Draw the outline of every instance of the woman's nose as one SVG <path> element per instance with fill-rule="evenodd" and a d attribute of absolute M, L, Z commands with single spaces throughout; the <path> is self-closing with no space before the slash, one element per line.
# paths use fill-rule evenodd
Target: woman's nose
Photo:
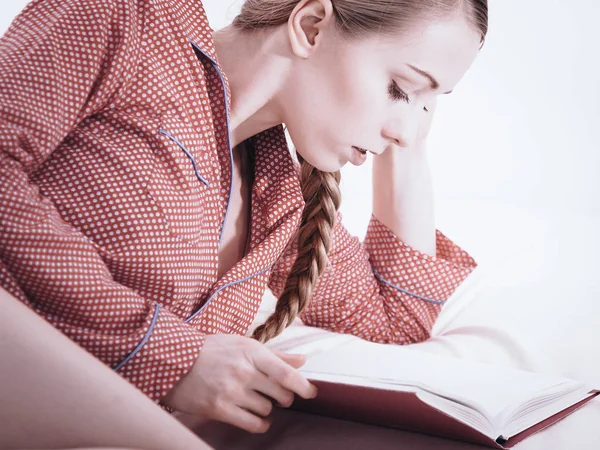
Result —
<path fill-rule="evenodd" d="M 418 129 L 418 122 L 416 114 L 406 114 L 404 115 L 393 119 L 387 122 L 382 131 L 385 138 L 390 142 L 400 147 L 404 148 L 411 147 L 415 141 Z"/>

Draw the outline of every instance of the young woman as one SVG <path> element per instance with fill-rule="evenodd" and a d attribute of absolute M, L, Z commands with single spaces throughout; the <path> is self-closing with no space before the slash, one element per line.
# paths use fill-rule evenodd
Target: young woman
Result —
<path fill-rule="evenodd" d="M 404 344 L 426 340 L 442 304 L 477 265 L 473 259 L 434 227 L 431 186 L 424 146 L 438 95 L 450 93 L 475 59 L 487 32 L 486 0 L 247 0 L 231 26 L 213 33 L 199 0 L 34 0 L 17 18 L 0 43 L 0 228 L 0 285 L 157 402 L 169 408 L 231 423 L 251 431 L 265 431 L 273 401 L 288 406 L 294 395 L 315 396 L 315 388 L 294 369 L 302 361 L 270 351 L 260 344 L 282 332 L 297 315 L 307 324 L 386 343 Z M 362 244 L 345 230 L 339 217 L 339 170 L 345 163 L 362 164 L 369 153 L 374 155 L 374 205 L 368 232 Z M 250 338 L 246 337 L 267 286 L 279 297 L 275 313 Z M 282 123 L 287 127 L 301 165 L 289 153 Z"/>

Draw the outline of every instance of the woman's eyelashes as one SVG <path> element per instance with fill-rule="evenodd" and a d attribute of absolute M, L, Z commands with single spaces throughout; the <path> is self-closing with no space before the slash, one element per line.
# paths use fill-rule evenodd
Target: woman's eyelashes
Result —
<path fill-rule="evenodd" d="M 389 86 L 388 91 L 389 94 L 392 99 L 397 101 L 402 100 L 409 104 L 411 103 L 409 96 L 400 88 L 393 79 Z M 426 107 L 422 107 L 425 112 L 430 112 Z"/>
<path fill-rule="evenodd" d="M 388 88 L 388 92 L 390 96 L 393 100 L 399 101 L 400 100 L 405 101 L 405 102 L 410 104 L 410 99 L 406 93 L 401 89 L 399 87 L 396 82 L 393 79 Z"/>

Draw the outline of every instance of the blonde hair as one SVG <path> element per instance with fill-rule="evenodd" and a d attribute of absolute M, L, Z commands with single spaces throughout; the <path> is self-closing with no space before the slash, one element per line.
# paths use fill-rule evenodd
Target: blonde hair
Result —
<path fill-rule="evenodd" d="M 327 266 L 327 255 L 331 246 L 331 236 L 341 199 L 339 186 L 340 172 L 330 173 L 319 171 L 299 156 L 301 164 L 300 176 L 303 195 L 306 203 L 297 235 L 298 253 L 274 312 L 262 325 L 255 329 L 253 337 L 261 342 L 265 342 L 279 335 L 309 304 L 314 288 Z M 420 20 L 437 20 L 463 14 L 466 19 L 480 34 L 482 46 L 488 31 L 488 9 L 487 0 L 331 0 L 337 29 L 345 38 L 358 39 L 373 33 L 390 35 L 409 28 Z M 245 31 L 263 30 L 285 24 L 300 0 L 246 0 L 232 24 L 235 28 Z"/>

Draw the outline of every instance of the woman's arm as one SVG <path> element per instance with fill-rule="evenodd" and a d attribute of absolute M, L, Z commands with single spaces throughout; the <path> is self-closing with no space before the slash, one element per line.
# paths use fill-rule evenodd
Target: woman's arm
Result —
<path fill-rule="evenodd" d="M 59 332 L 35 313 L 4 290 L 0 289 L 0 303 L 3 309 L 0 315 L 0 406 L 0 448 L 63 448 L 109 446 L 142 449 L 208 449 L 209 447 L 125 380 Z"/>
<path fill-rule="evenodd" d="M 373 164 L 373 215 L 407 245 L 425 254 L 436 257 L 436 235 L 433 193 L 431 176 L 424 141 L 419 144 L 419 148 L 398 149 L 390 148 L 382 154 L 375 157 Z"/>
<path fill-rule="evenodd" d="M 392 231 L 397 238 L 412 248 L 430 256 L 436 257 L 436 233 L 434 211 L 434 197 L 431 174 L 426 153 L 426 142 L 433 120 L 438 101 L 434 99 L 427 104 L 427 112 L 423 114 L 415 139 L 413 146 L 406 148 L 389 148 L 382 154 L 375 157 L 373 164 L 373 215 L 384 225 Z"/>
<path fill-rule="evenodd" d="M 57 328 L 132 383 L 153 400 L 158 401 L 192 368 L 202 348 L 204 335 L 169 310 L 125 283 L 111 271 L 91 238 L 80 228 L 65 220 L 55 201 L 46 197 L 35 181 L 41 167 L 55 157 L 54 152 L 78 124 L 110 106 L 112 100 L 119 97 L 123 85 L 137 73 L 139 52 L 145 30 L 143 18 L 146 2 L 99 0 L 91 4 L 85 0 L 36 1 L 29 3 L 0 40 L 0 286 L 25 303 L 33 305 L 38 312 Z M 64 174 L 63 187 L 85 174 Z M 129 202 L 144 202 L 133 192 Z M 62 204 L 65 209 L 78 206 Z"/>

